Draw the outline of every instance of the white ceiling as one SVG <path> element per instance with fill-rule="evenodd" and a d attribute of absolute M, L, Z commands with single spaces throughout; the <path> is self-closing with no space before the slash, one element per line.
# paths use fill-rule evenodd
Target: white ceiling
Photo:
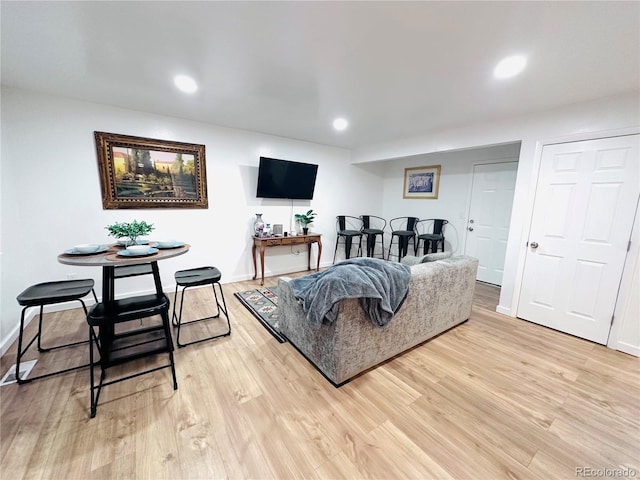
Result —
<path fill-rule="evenodd" d="M 1 1 L 1 84 L 128 108 L 336 146 L 352 148 L 413 136 L 437 129 L 519 115 L 582 101 L 640 90 L 640 2 L 15 2 Z M 492 69 L 502 57 L 516 53 L 527 55 L 530 64 L 521 76 L 503 82 L 492 78 Z M 191 74 L 201 86 L 196 94 L 190 97 L 175 90 L 171 78 L 178 73 Z M 336 116 L 346 116 L 352 125 L 345 132 L 335 132 L 330 125 Z"/>

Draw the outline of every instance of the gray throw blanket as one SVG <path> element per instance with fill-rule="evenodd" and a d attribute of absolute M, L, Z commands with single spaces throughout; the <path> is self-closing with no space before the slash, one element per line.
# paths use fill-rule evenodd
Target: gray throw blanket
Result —
<path fill-rule="evenodd" d="M 385 326 L 401 306 L 408 292 L 411 271 L 408 266 L 379 259 L 369 258 L 355 258 L 338 263 L 323 271 L 294 279 L 289 283 L 295 296 L 303 301 L 303 309 L 309 322 L 322 325 L 323 321 L 331 323 L 335 320 L 339 308 L 337 302 L 350 298 L 359 298 L 365 312 L 376 326 Z"/>

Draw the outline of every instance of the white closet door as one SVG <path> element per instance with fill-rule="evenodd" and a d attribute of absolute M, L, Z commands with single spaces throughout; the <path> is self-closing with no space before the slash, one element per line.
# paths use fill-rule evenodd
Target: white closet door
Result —
<path fill-rule="evenodd" d="M 602 344 L 607 341 L 634 218 L 640 188 L 638 158 L 640 135 L 627 136 L 545 146 L 543 149 L 521 292 L 517 315 L 522 318 Z"/>

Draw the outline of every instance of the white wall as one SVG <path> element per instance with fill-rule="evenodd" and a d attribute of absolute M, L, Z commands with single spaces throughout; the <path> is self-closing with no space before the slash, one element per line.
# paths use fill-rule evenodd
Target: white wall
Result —
<path fill-rule="evenodd" d="M 441 152 L 400 158 L 378 163 L 383 166 L 384 185 L 383 196 L 383 217 L 388 219 L 405 216 L 414 216 L 420 218 L 446 218 L 449 222 L 444 229 L 446 249 L 456 254 L 463 254 L 465 250 L 467 218 L 471 192 L 473 169 L 474 165 L 518 160 L 519 143 L 449 152 Z M 404 169 L 408 167 L 424 166 L 441 165 L 440 183 L 438 199 L 403 199 L 404 177 Z"/>
<path fill-rule="evenodd" d="M 373 145 L 358 149 L 352 152 L 353 163 L 369 164 L 390 159 L 452 150 L 473 148 L 479 146 L 521 142 L 517 179 L 500 301 L 498 311 L 515 317 L 519 296 L 526 249 L 526 244 L 534 197 L 541 142 L 556 138 L 566 141 L 570 138 L 588 137 L 596 133 L 603 136 L 608 134 L 640 128 L 640 95 L 636 92 L 632 94 L 583 103 L 546 111 L 535 115 L 473 125 L 428 133 L 422 136 L 395 142 Z M 385 184 L 385 196 L 387 186 L 396 189 L 393 185 Z"/>
<path fill-rule="evenodd" d="M 173 290 L 173 271 L 203 265 L 216 265 L 223 274 L 223 283 L 252 278 L 251 239 L 253 219 L 258 211 L 270 223 L 283 223 L 287 230 L 292 214 L 314 208 L 319 214 L 311 230 L 322 233 L 324 249 L 321 264 L 330 265 L 335 239 L 335 216 L 339 214 L 381 213 L 382 179 L 376 175 L 350 163 L 350 154 L 347 150 L 128 110 L 2 87 L 1 175 L 0 281 L 2 286 L 0 298 L 0 352 L 15 338 L 20 310 L 15 298 L 25 287 L 39 282 L 67 278 L 68 274 L 95 279 L 99 294 L 101 286 L 100 269 L 64 266 L 55 260 L 58 254 L 76 244 L 113 241 L 103 227 L 115 221 L 146 220 L 157 227 L 150 238 L 170 237 L 188 242 L 193 246 L 188 254 L 161 262 L 160 267 L 165 290 Z M 93 131 L 100 131 L 200 144 L 205 144 L 209 209 L 103 210 Z M 255 194 L 259 155 L 319 164 L 314 200 L 297 202 L 256 199 Z M 280 247 L 267 250 L 266 276 L 306 269 L 305 247 Z M 134 278 L 119 282 L 117 294 L 123 295 L 150 290 L 148 279 Z M 291 255 L 292 249 L 304 254 Z"/>

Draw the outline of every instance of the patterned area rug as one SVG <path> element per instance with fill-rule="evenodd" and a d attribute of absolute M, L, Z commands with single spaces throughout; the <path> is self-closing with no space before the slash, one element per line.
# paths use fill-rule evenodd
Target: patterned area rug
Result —
<path fill-rule="evenodd" d="M 277 294 L 269 288 L 260 288 L 258 289 L 240 292 L 234 294 L 240 301 L 277 340 L 278 342 L 283 343 L 287 340 L 278 332 L 278 311 L 277 307 L 278 299 Z"/>

